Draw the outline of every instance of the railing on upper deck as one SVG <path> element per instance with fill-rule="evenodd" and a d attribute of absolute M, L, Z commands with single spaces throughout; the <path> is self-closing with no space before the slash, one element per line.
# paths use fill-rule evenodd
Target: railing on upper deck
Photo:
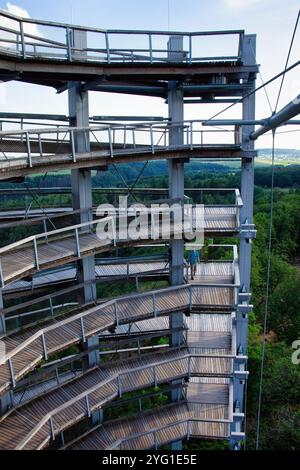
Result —
<path fill-rule="evenodd" d="M 89 153 L 91 158 L 112 158 L 129 153 L 130 157 L 136 153 L 149 153 L 154 156 L 157 152 L 172 151 L 179 149 L 190 151 L 203 147 L 213 147 L 240 146 L 241 141 L 239 129 L 230 130 L 226 129 L 211 129 L 203 128 L 200 120 L 191 120 L 189 121 L 160 123 L 118 124 L 106 123 L 97 126 L 80 128 L 63 126 L 55 128 L 27 129 L 0 132 L 0 142 L 5 149 L 0 156 L 0 163 L 4 165 L 13 162 L 17 164 L 25 165 L 30 168 L 45 163 L 49 163 L 49 155 L 61 155 L 72 163 L 76 163 L 84 155 L 85 161 Z M 78 152 L 76 146 L 76 137 L 84 137 L 86 152 Z M 181 138 L 181 143 L 177 145 L 172 145 L 171 138 L 177 133 Z M 6 155 L 14 152 L 14 156 Z M 90 153 L 90 144 L 93 148 Z"/>
<path fill-rule="evenodd" d="M 205 31 L 201 32 L 143 31 L 139 30 L 111 30 L 52 22 L 18 17 L 1 9 L 0 14 L 1 23 L 0 30 L 0 50 L 5 53 L 21 57 L 22 59 L 37 58 L 45 58 L 50 60 L 98 62 L 110 64 L 115 63 L 161 63 L 176 62 L 176 52 L 178 52 L 179 60 L 189 64 L 211 61 L 240 61 L 241 57 L 244 35 L 244 30 Z M 172 60 L 169 56 L 168 41 L 170 36 L 183 37 L 183 50 L 177 51 L 172 50 Z M 81 49 L 74 47 L 73 40 L 74 33 L 79 31 L 86 34 L 86 45 Z M 208 42 L 206 49 L 211 50 L 211 54 L 203 57 L 200 52 L 204 49 L 203 42 Z M 227 55 L 218 55 L 220 39 L 222 37 L 222 49 L 228 51 Z"/>

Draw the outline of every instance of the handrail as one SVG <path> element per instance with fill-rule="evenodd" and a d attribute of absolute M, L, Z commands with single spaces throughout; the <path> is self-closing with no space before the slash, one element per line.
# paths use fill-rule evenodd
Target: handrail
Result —
<path fill-rule="evenodd" d="M 167 293 L 177 292 L 180 290 L 186 292 L 187 296 L 186 303 L 181 303 L 180 306 L 173 307 L 174 312 L 179 309 L 189 311 L 198 303 L 193 302 L 193 292 L 197 293 L 198 288 L 206 288 L 229 289 L 235 291 L 240 286 L 236 284 L 217 284 L 206 285 L 208 284 L 198 284 L 174 286 L 164 289 L 160 289 L 136 295 L 129 295 L 105 302 L 100 305 L 79 313 L 43 328 L 40 329 L 9 352 L 4 355 L 0 362 L 1 367 L 7 366 L 10 376 L 10 382 L 14 385 L 17 379 L 35 364 L 43 357 L 47 357 L 49 353 L 53 353 L 61 348 L 61 344 L 52 347 L 50 351 L 47 348 L 47 334 L 54 330 L 60 329 L 64 326 L 81 319 L 81 327 L 78 326 L 76 331 L 72 337 L 72 342 L 81 341 L 83 333 L 85 338 L 90 335 L 114 325 L 118 325 L 121 323 L 127 323 L 131 320 L 127 316 L 123 316 L 118 307 L 120 303 L 130 302 L 134 299 L 139 300 L 146 298 L 153 304 L 148 313 L 142 315 L 143 317 L 154 317 L 162 315 L 169 309 L 165 307 L 161 308 L 157 305 L 159 298 Z M 33 362 L 24 366 L 19 370 L 17 374 L 14 373 L 12 359 L 20 352 L 30 345 L 40 337 L 42 341 L 42 348 L 36 352 L 36 357 Z M 108 307 L 112 307 L 112 315 L 111 320 L 95 329 L 95 326 L 91 332 L 83 331 L 84 319 L 96 311 L 100 311 Z M 9 381 L 1 383 L 0 388 L 4 389 L 7 388 Z M 234 307 L 236 300 L 233 301 L 228 307 Z M 234 297 L 236 299 L 237 293 Z"/>
<path fill-rule="evenodd" d="M 151 130 L 151 128 L 161 130 L 161 129 L 172 128 L 172 129 L 176 126 L 186 128 L 190 128 L 191 124 L 200 124 L 206 121 L 205 120 L 193 119 L 194 120 L 174 121 L 169 121 L 149 124 L 149 121 L 126 124 L 110 122 L 106 123 L 104 122 L 100 125 L 87 126 L 81 127 L 61 125 L 57 125 L 54 129 L 53 127 L 31 128 L 12 130 L 0 130 L 0 137 L 7 135 L 21 135 L 32 134 L 36 135 L 43 134 L 54 134 L 66 132 L 71 132 L 98 131 L 111 129 L 118 130 L 130 130 L 134 129 L 139 130 Z M 228 133 L 233 134 L 235 131 L 227 129 L 206 129 L 206 127 L 201 130 L 201 131 L 207 133 Z M 192 132 L 201 132 L 192 128 Z"/>
<path fill-rule="evenodd" d="M 149 30 L 144 30 L 108 29 L 92 27 L 83 26 L 75 24 L 58 22 L 21 17 L 5 10 L 0 9 L 0 16 L 4 16 L 14 20 L 21 21 L 25 23 L 38 24 L 46 26 L 55 26 L 63 28 L 69 27 L 77 30 L 81 30 L 94 32 L 113 33 L 123 34 L 127 33 L 138 34 L 150 33 L 152 34 L 177 35 L 210 35 L 237 34 L 244 33 L 244 30 L 240 29 L 213 31 L 191 32 L 171 31 Z"/>
<path fill-rule="evenodd" d="M 27 443 L 36 435 L 43 426 L 51 420 L 53 424 L 53 417 L 63 410 L 85 398 L 88 400 L 89 395 L 103 386 L 114 381 L 117 381 L 118 394 L 122 395 L 120 378 L 124 375 L 149 369 L 154 369 L 165 364 L 169 364 L 187 359 L 188 363 L 186 372 L 175 377 L 181 377 L 193 375 L 194 372 L 199 376 L 199 371 L 193 371 L 191 362 L 193 358 L 214 358 L 235 359 L 237 355 L 223 355 L 203 354 L 187 353 L 172 359 L 172 358 L 158 362 L 154 362 L 143 366 L 139 366 L 135 368 L 130 368 L 124 371 L 115 373 L 111 377 L 92 387 L 87 391 L 82 392 L 45 415 L 40 421 L 17 446 L 15 450 L 20 450 L 24 448 Z M 104 399 L 96 405 L 96 408 L 101 408 L 111 397 L 106 398 L 108 399 Z M 55 434 L 55 430 L 53 427 L 52 436 L 53 438 Z M 156 382 L 156 375 L 154 373 L 155 378 L 152 382 Z M 160 383 L 164 381 L 161 379 Z"/>
<path fill-rule="evenodd" d="M 169 63 L 176 62 L 176 58 L 169 56 L 168 45 L 164 43 L 162 47 L 158 48 L 153 47 L 152 41 L 153 37 L 169 38 L 171 36 L 178 36 L 186 39 L 187 47 L 185 51 L 180 51 L 183 57 L 183 61 L 190 64 L 213 60 L 241 60 L 244 30 L 205 31 L 199 32 L 160 31 L 152 30 L 116 30 L 104 29 L 39 20 L 28 18 L 23 18 L 1 10 L 0 15 L 16 23 L 13 27 L 5 26 L 0 27 L 2 31 L 16 36 L 16 38 L 4 37 L 0 41 L 5 44 L 15 46 L 15 50 L 11 48 L 5 52 L 9 54 L 21 55 L 24 61 L 28 57 L 42 57 L 66 60 L 70 62 L 74 60 L 97 61 L 109 64 L 113 62 L 130 62 Z M 238 37 L 238 42 L 235 53 L 227 56 L 213 56 L 199 57 L 193 53 L 195 42 L 199 37 L 223 36 L 229 35 Z M 117 35 L 138 36 L 145 36 L 148 40 L 148 48 L 129 47 L 111 48 L 110 43 L 110 38 Z M 91 33 L 101 35 L 97 42 L 100 47 L 91 46 L 87 45 L 81 49 L 74 47 L 72 40 L 73 31 L 84 32 L 87 36 Z M 65 41 L 63 42 L 48 38 L 41 34 L 33 34 L 28 31 L 27 24 L 37 27 L 45 27 L 63 30 L 65 34 Z M 39 46 L 43 47 L 42 51 L 36 51 Z M 46 47 L 49 52 L 43 52 Z M 125 41 L 119 43 L 123 45 Z"/>
<path fill-rule="evenodd" d="M 99 224 L 110 224 L 111 232 L 111 239 L 99 240 L 99 244 L 105 246 L 116 245 L 117 241 L 117 225 L 119 222 L 120 218 L 115 215 L 109 216 L 70 226 L 65 227 L 51 231 L 46 231 L 39 234 L 30 236 L 3 247 L 0 248 L 0 287 L 5 287 L 5 282 L 3 274 L 3 267 L 1 264 L 1 256 L 13 251 L 21 247 L 32 243 L 33 251 L 33 260 L 32 258 L 33 267 L 38 271 L 41 269 L 38 250 L 40 240 L 43 240 L 48 243 L 50 237 L 62 236 L 72 232 L 75 236 L 76 245 L 72 256 L 81 258 L 79 234 L 84 234 L 84 229 L 94 230 L 92 229 Z M 198 224 L 195 215 L 195 206 L 183 206 L 183 208 L 187 208 L 188 211 L 186 215 L 189 216 L 191 230 L 205 230 L 203 223 L 202 217 L 199 217 Z M 177 227 L 172 225 L 170 229 L 170 236 L 181 233 L 182 231 L 187 229 L 187 227 Z M 232 205 L 211 205 L 208 207 L 223 207 L 236 208 L 238 211 L 238 207 L 231 204 Z M 153 228 L 154 221 L 151 216 L 151 221 L 147 222 L 148 231 Z M 160 213 L 164 210 L 157 207 L 155 211 L 152 207 L 150 214 Z M 236 215 L 237 219 L 237 223 L 236 227 L 239 227 L 238 216 Z"/>
<path fill-rule="evenodd" d="M 1 248 L 0 249 L 0 255 L 7 252 L 12 250 L 18 247 L 40 239 L 49 237 L 53 235 L 56 235 L 70 231 L 74 231 L 74 230 L 98 224 L 99 223 L 111 221 L 115 221 L 117 218 L 110 216 L 104 218 L 78 224 L 74 225 L 70 227 L 65 227 L 51 231 L 45 232 L 35 235 L 30 236 Z"/>
<path fill-rule="evenodd" d="M 156 450 L 157 446 L 155 444 L 157 440 L 156 435 L 157 433 L 169 428 L 183 424 L 186 425 L 187 429 L 186 435 L 189 435 L 188 427 L 190 422 L 220 423 L 225 424 L 231 424 L 232 421 L 228 419 L 221 419 L 199 418 L 192 417 L 184 419 L 178 420 L 163 426 L 152 428 L 149 430 L 134 434 L 128 437 L 121 438 L 112 445 L 105 450 L 111 450 L 119 448 L 123 444 L 128 441 L 139 438 L 145 436 L 152 433 L 154 437 L 154 446 Z M 104 424 L 100 426 L 105 426 L 105 424 Z"/>
<path fill-rule="evenodd" d="M 122 125 L 111 123 L 88 127 L 74 127 L 60 126 L 53 128 L 26 129 L 6 131 L 0 131 L 0 141 L 7 144 L 6 153 L 17 153 L 17 156 L 9 156 L 5 154 L 5 158 L 1 158 L 0 162 L 3 168 L 11 162 L 20 163 L 20 165 L 30 169 L 38 165 L 64 163 L 75 164 L 83 158 L 98 159 L 114 158 L 130 154 L 150 153 L 155 154 L 159 152 L 173 151 L 180 149 L 192 152 L 199 148 L 227 146 L 239 150 L 240 142 L 235 137 L 234 131 L 217 129 L 208 130 L 202 127 L 199 120 L 189 121 L 158 123 L 151 124 L 147 123 L 129 124 Z M 183 142 L 179 145 L 173 145 L 169 133 L 177 126 L 182 128 L 183 136 Z M 77 151 L 76 144 L 76 134 L 84 134 L 87 142 L 86 150 Z M 217 134 L 225 135 L 221 143 L 213 139 L 204 141 L 204 136 Z M 59 162 L 53 157 L 61 156 Z M 88 143 L 93 144 L 94 148 L 90 149 Z M 48 139 L 52 135 L 56 135 L 55 139 Z M 53 149 L 45 148 L 50 145 Z M 13 166 L 10 170 L 18 169 Z M 200 128 L 195 128 L 197 123 Z M 48 159 L 50 154 L 52 158 Z"/>

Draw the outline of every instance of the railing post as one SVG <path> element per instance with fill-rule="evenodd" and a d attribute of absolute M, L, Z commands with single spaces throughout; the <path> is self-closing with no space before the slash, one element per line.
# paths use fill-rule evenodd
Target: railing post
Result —
<path fill-rule="evenodd" d="M 47 219 L 44 219 L 43 222 L 44 231 L 45 237 L 45 241 L 48 242 L 47 227 Z"/>
<path fill-rule="evenodd" d="M 156 297 L 155 293 L 152 294 L 153 306 L 154 318 L 158 317 L 157 316 L 157 310 L 156 301 Z"/>
<path fill-rule="evenodd" d="M 107 59 L 107 63 L 110 64 L 110 53 L 109 42 L 108 33 L 105 33 L 105 41 L 106 45 Z"/>
<path fill-rule="evenodd" d="M 123 141 L 123 147 L 125 150 L 126 146 L 126 125 L 124 125 Z"/>
<path fill-rule="evenodd" d="M 1 288 L 4 288 L 4 280 L 3 271 L 1 259 L 0 257 L 0 284 Z"/>
<path fill-rule="evenodd" d="M 191 375 L 191 356 L 189 356 L 188 359 L 188 379 L 190 379 Z"/>
<path fill-rule="evenodd" d="M 112 221 L 112 228 L 113 242 L 114 248 L 116 245 L 116 237 L 117 239 L 116 230 L 116 220 L 113 216 Z"/>
<path fill-rule="evenodd" d="M 51 315 L 52 317 L 54 314 L 54 312 L 52 299 L 50 296 L 49 301 L 49 303 Z"/>
<path fill-rule="evenodd" d="M 122 396 L 122 388 L 121 381 L 121 377 L 119 374 L 117 379 L 118 385 L 118 392 L 120 399 Z"/>
<path fill-rule="evenodd" d="M 37 246 L 37 241 L 35 237 L 33 240 L 34 257 L 35 259 L 35 265 L 37 270 L 41 269 L 39 267 L 38 251 Z"/>
<path fill-rule="evenodd" d="M 69 27 L 67 27 L 66 30 L 66 34 L 67 52 L 67 57 L 69 61 L 72 61 L 72 56 L 71 39 L 71 32 Z"/>
<path fill-rule="evenodd" d="M 75 164 L 76 160 L 76 155 L 75 146 L 74 135 L 74 131 L 72 130 L 70 130 L 71 149 L 72 156 L 72 160 Z"/>
<path fill-rule="evenodd" d="M 193 123 L 191 120 L 190 125 L 190 150 L 193 150 Z"/>
<path fill-rule="evenodd" d="M 86 406 L 87 411 L 87 415 L 90 419 L 91 413 L 89 399 L 89 397 L 87 393 L 85 396 Z"/>
<path fill-rule="evenodd" d="M 14 374 L 13 366 L 12 361 L 12 360 L 10 357 L 8 360 L 9 371 L 10 373 L 11 383 L 13 387 L 13 389 L 16 385 Z"/>
<path fill-rule="evenodd" d="M 20 27 L 20 33 L 22 48 L 22 54 L 24 60 L 26 57 L 25 43 L 24 32 L 23 24 L 22 19 L 19 23 Z"/>
<path fill-rule="evenodd" d="M 52 416 L 49 416 L 49 421 L 50 431 L 52 439 L 53 440 L 55 440 L 55 434 L 54 429 Z"/>
<path fill-rule="evenodd" d="M 31 151 L 30 141 L 28 132 L 26 132 L 26 143 L 28 158 L 29 167 L 32 168 L 32 164 Z"/>
<path fill-rule="evenodd" d="M 191 439 L 190 438 L 190 422 L 188 418 L 187 423 L 187 440 Z"/>
<path fill-rule="evenodd" d="M 82 337 L 82 341 L 85 342 L 86 340 L 85 331 L 84 324 L 84 320 L 82 315 L 80 318 L 81 333 Z"/>
<path fill-rule="evenodd" d="M 46 343 L 44 333 L 45 332 L 42 332 L 41 337 L 42 346 L 44 357 L 44 358 L 47 362 L 48 358 Z"/>
<path fill-rule="evenodd" d="M 152 41 L 152 36 L 153 35 L 149 34 L 149 48 L 150 60 L 151 65 L 153 61 Z"/>
<path fill-rule="evenodd" d="M 114 304 L 115 314 L 116 326 L 119 326 L 119 314 L 117 301 L 116 300 Z"/>
<path fill-rule="evenodd" d="M 189 62 L 191 65 L 192 61 L 192 36 L 190 33 L 189 38 Z"/>
<path fill-rule="evenodd" d="M 132 137 L 133 143 L 133 147 L 136 148 L 136 144 L 135 133 L 135 128 L 133 128 L 132 131 Z"/>
<path fill-rule="evenodd" d="M 153 376 L 154 386 L 156 389 L 157 385 L 157 377 L 156 370 L 156 366 L 153 366 Z"/>
<path fill-rule="evenodd" d="M 192 305 L 193 307 L 192 300 L 193 300 L 192 297 L 192 287 L 190 284 L 189 289 L 189 310 L 191 313 L 192 309 Z"/>
<path fill-rule="evenodd" d="M 154 153 L 154 146 L 153 131 L 153 127 L 151 123 L 150 127 L 150 131 L 151 147 L 151 151 L 153 155 Z"/>
<path fill-rule="evenodd" d="M 158 447 L 157 442 L 157 434 L 156 429 L 153 433 L 154 439 L 154 448 L 156 451 Z"/>
<path fill-rule="evenodd" d="M 114 157 L 113 150 L 113 146 L 111 132 L 111 127 L 109 127 L 108 130 L 109 145 L 110 153 L 110 157 L 112 158 Z"/>
<path fill-rule="evenodd" d="M 76 248 L 76 254 L 79 259 L 81 255 L 80 247 L 80 243 L 79 238 L 78 228 L 75 228 L 75 232 Z"/>
<path fill-rule="evenodd" d="M 39 132 L 38 137 L 38 144 L 40 156 L 41 158 L 43 155 L 42 142 L 41 138 L 41 134 Z"/>

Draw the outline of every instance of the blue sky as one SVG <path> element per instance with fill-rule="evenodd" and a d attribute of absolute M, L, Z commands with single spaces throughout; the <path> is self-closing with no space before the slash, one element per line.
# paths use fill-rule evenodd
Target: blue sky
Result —
<path fill-rule="evenodd" d="M 257 59 L 261 66 L 261 72 L 264 81 L 284 68 L 287 51 L 300 3 L 296 0 L 215 0 L 125 0 L 33 0 L 11 1 L 8 7 L 7 1 L 0 0 L 0 8 L 16 11 L 16 7 L 26 10 L 30 17 L 48 20 L 73 23 L 111 29 L 139 29 L 193 31 L 225 29 L 245 29 L 246 33 L 257 33 Z M 67 113 L 67 94 L 56 96 L 54 89 L 11 83 L 6 85 L 0 83 L 0 107 L 7 111 Z M 136 97 L 126 97 L 96 93 L 91 93 L 90 114 L 167 114 L 166 105 L 159 99 Z M 280 107 L 300 93 L 299 68 L 287 76 L 279 105 Z M 186 107 L 185 118 L 206 118 L 218 111 L 220 106 L 190 106 Z M 278 146 L 290 148 L 300 148 L 300 133 L 291 133 L 278 136 Z M 267 117 L 270 112 L 264 92 L 260 92 L 257 96 L 257 118 Z M 299 59 L 300 25 L 290 59 L 291 63 Z M 267 88 L 273 107 L 278 93 L 279 82 Z M 259 142 L 258 147 L 270 146 L 270 137 L 264 137 Z M 238 107 L 235 111 L 222 117 L 240 117 L 240 111 Z M 222 53 L 222 44 L 220 44 L 220 53 Z"/>

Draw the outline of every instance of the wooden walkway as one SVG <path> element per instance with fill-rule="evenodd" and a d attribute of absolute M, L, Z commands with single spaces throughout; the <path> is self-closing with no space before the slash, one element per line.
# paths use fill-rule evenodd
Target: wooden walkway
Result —
<path fill-rule="evenodd" d="M 146 355 L 139 358 L 118 362 L 114 365 L 103 364 L 101 367 L 93 369 L 70 381 L 58 386 L 53 390 L 45 389 L 45 395 L 40 389 L 40 396 L 11 411 L 8 415 L 0 420 L 0 449 L 35 449 L 44 447 L 51 440 L 51 427 L 56 435 L 87 415 L 90 411 L 94 411 L 123 393 L 141 388 L 169 382 L 173 380 L 191 376 L 210 377 L 219 377 L 218 380 L 223 383 L 222 377 L 231 378 L 233 371 L 233 357 L 229 354 L 222 355 L 217 348 L 210 354 L 191 354 L 186 348 L 179 351 L 174 350 Z M 201 393 L 205 404 L 212 390 L 212 386 L 203 384 L 197 391 L 198 401 L 201 402 Z M 227 400 L 227 414 L 233 405 Z M 196 393 L 194 385 L 190 396 Z"/>
<path fill-rule="evenodd" d="M 153 317 L 171 314 L 179 311 L 188 313 L 192 310 L 198 311 L 216 308 L 220 310 L 233 310 L 236 304 L 237 287 L 233 285 L 223 284 L 211 286 L 210 285 L 190 285 L 176 286 L 146 293 L 118 298 L 80 312 L 62 320 L 52 322 L 42 328 L 38 327 L 32 327 L 8 337 L 1 338 L 6 348 L 6 355 L 0 366 L 0 391 L 4 391 L 31 370 L 40 362 L 54 353 L 84 340 L 88 337 L 106 330 L 120 324 L 133 322 Z"/>
<path fill-rule="evenodd" d="M 82 224 L 71 226 L 45 233 L 42 233 L 19 241 L 0 249 L 0 276 L 3 286 L 8 283 L 29 275 L 32 275 L 38 271 L 45 269 L 53 268 L 76 260 L 80 258 L 111 250 L 114 245 L 119 247 L 134 246 L 138 244 L 145 243 L 157 244 L 162 241 L 171 239 L 176 235 L 182 236 L 182 226 L 179 224 L 171 228 L 171 234 L 159 234 L 156 240 L 152 238 L 150 233 L 151 225 L 145 227 L 146 234 L 146 238 L 138 240 L 125 239 L 121 240 L 117 238 L 114 240 L 100 240 L 94 231 L 97 225 L 105 226 L 106 220 L 111 220 L 111 218 L 105 218 Z M 237 216 L 234 208 L 224 210 L 224 217 L 219 218 L 222 208 L 219 208 L 210 213 L 205 223 L 204 232 L 206 234 L 213 232 L 220 235 L 231 234 L 237 231 Z"/>
<path fill-rule="evenodd" d="M 182 439 L 196 438 L 217 439 L 227 439 L 230 435 L 230 423 L 232 419 L 228 414 L 229 390 L 229 385 L 221 382 L 212 384 L 199 382 L 196 388 L 193 383 L 188 385 L 188 401 L 169 405 L 152 411 L 128 418 L 122 418 L 99 426 L 65 447 L 70 450 L 106 450 L 110 449 L 127 450 L 140 450 L 154 448 Z M 193 391 L 189 393 L 190 385 Z"/>
<path fill-rule="evenodd" d="M 142 149 L 115 149 L 113 158 L 109 155 L 109 150 L 102 150 L 86 153 L 76 155 L 76 161 L 72 161 L 72 155 L 68 154 L 58 154 L 41 157 L 32 156 L 32 166 L 29 165 L 27 157 L 8 158 L 0 160 L 0 180 L 25 176 L 35 173 L 42 173 L 52 171 L 59 171 L 68 169 L 85 168 L 106 168 L 110 165 L 115 164 L 153 160 L 162 160 L 178 158 L 183 158 L 187 159 L 194 158 L 207 159 L 211 158 L 232 160 L 230 159 L 253 158 L 257 154 L 253 151 L 242 150 L 241 146 L 237 145 L 221 145 L 207 145 L 199 146 L 195 145 L 192 150 L 187 146 L 169 149 L 169 148 L 158 149 L 153 153 L 150 147 L 145 147 Z"/>
<path fill-rule="evenodd" d="M 143 277 L 149 275 L 161 273 L 169 274 L 169 263 L 165 261 L 158 262 L 154 261 L 152 262 L 149 261 L 141 263 L 135 263 L 106 264 L 96 265 L 95 270 L 95 275 L 96 279 L 106 280 L 112 278 Z M 34 277 L 29 281 L 21 279 L 8 284 L 3 288 L 3 293 L 18 292 L 18 291 L 31 290 L 70 282 L 76 280 L 76 267 L 68 267 L 60 270 L 42 273 Z M 196 283 L 231 283 L 233 278 L 232 267 L 232 262 L 201 262 L 197 267 L 197 271 L 195 279 Z M 191 284 L 195 281 L 190 280 Z"/>
<path fill-rule="evenodd" d="M 204 128 L 200 121 L 183 121 L 173 124 L 168 122 L 147 124 L 143 123 L 127 125 L 105 124 L 81 128 L 62 126 L 50 129 L 45 128 L 0 131 L 0 179 L 19 177 L 38 172 L 57 171 L 64 169 L 87 168 L 101 168 L 105 169 L 112 164 L 154 160 L 161 160 L 177 158 L 189 159 L 190 158 L 239 159 L 243 157 L 254 158 L 257 152 L 250 150 L 244 150 L 241 144 L 239 134 L 234 131 L 227 131 Z M 181 145 L 174 145 L 170 143 L 169 136 L 175 125 L 181 128 L 183 133 L 183 141 Z M 74 141 L 80 135 L 85 137 L 86 141 L 85 151 L 77 152 Z M 215 133 L 223 134 L 216 139 Z"/>

